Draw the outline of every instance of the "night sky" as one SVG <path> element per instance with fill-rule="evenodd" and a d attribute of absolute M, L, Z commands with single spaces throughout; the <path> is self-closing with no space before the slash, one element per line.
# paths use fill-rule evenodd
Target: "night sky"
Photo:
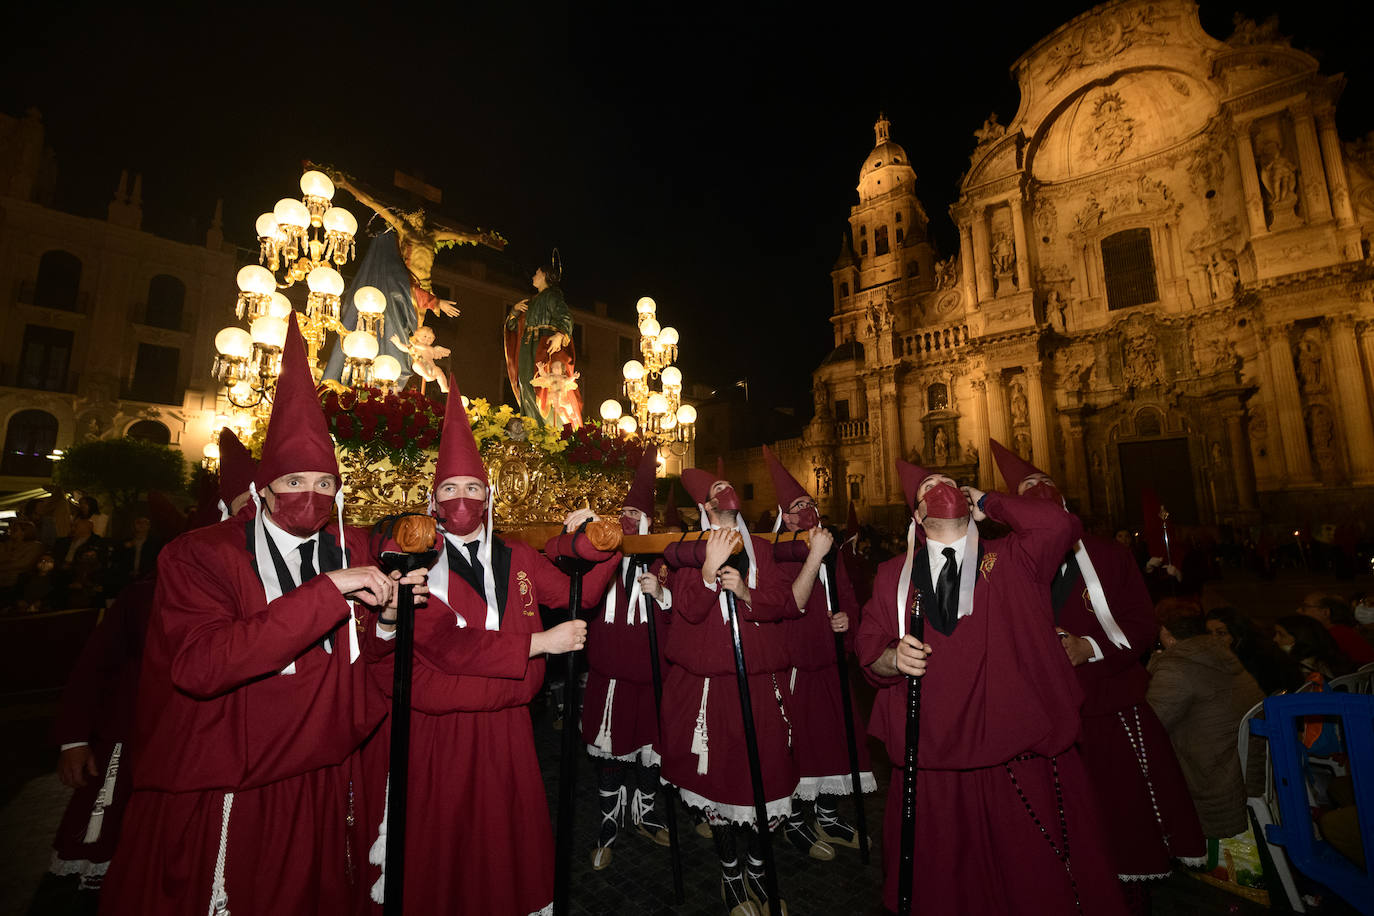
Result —
<path fill-rule="evenodd" d="M 568 300 L 578 307 L 606 300 L 613 315 L 630 321 L 638 296 L 654 296 L 662 322 L 680 327 L 686 380 L 721 385 L 748 374 L 752 396 L 809 411 L 809 372 L 831 347 L 829 277 L 877 114 L 886 111 L 914 166 L 937 246 L 948 255 L 958 241 L 946 214 L 974 144 L 972 132 L 994 108 L 1007 124 L 1018 105 L 1008 66 L 1026 49 L 1089 5 L 1049 3 L 835 4 L 821 17 L 794 3 L 756 11 L 671 4 L 584 8 L 457 4 L 418 12 L 316 5 L 339 14 L 326 22 L 287 2 L 250 16 L 239 7 L 198 3 L 196 10 L 159 17 L 86 5 L 27 4 L 10 12 L 0 79 L 0 108 L 15 116 L 34 105 L 42 111 L 58 161 L 58 207 L 102 217 L 122 167 L 144 173 L 144 228 L 170 237 L 200 242 L 217 198 L 224 198 L 226 236 L 253 248 L 252 220 L 281 196 L 294 196 L 301 159 L 330 162 L 384 189 L 398 167 L 443 188 L 444 210 L 472 225 L 500 230 L 518 264 L 533 265 L 555 245 L 562 251 Z M 1346 140 L 1374 129 L 1374 63 L 1370 62 L 1370 5 L 1319 0 L 1289 4 L 1202 3 L 1203 27 L 1224 39 L 1236 8 L 1259 20 L 1278 10 L 1282 31 L 1349 80 L 1337 123 Z M 362 223 L 370 214 L 340 194 Z M 226 320 L 234 292 L 225 289 Z"/>

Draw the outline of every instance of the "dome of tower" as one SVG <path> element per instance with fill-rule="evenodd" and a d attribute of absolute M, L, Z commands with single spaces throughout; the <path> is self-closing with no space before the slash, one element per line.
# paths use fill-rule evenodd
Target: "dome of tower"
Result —
<path fill-rule="evenodd" d="M 890 192 L 904 185 L 910 190 L 914 184 L 916 176 L 903 147 L 889 139 L 890 122 L 881 113 L 875 125 L 875 146 L 866 159 L 861 169 L 858 189 L 861 200 L 866 201 Z"/>

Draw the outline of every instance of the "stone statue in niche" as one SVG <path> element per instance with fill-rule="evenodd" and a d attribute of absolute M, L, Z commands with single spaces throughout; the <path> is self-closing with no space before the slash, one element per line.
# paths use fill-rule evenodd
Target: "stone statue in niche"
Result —
<path fill-rule="evenodd" d="M 944 466 L 948 464 L 950 456 L 949 451 L 949 439 L 944 427 L 938 427 L 934 437 L 933 444 L 934 464 L 937 466 Z"/>
<path fill-rule="evenodd" d="M 1304 394 L 1311 394 L 1324 390 L 1323 357 L 1320 344 L 1310 332 L 1299 341 L 1297 356 L 1298 375 Z"/>
<path fill-rule="evenodd" d="M 1116 162 L 1132 144 L 1134 133 L 1134 119 L 1126 113 L 1124 100 L 1118 92 L 1104 92 L 1093 105 L 1091 116 L 1091 126 L 1083 140 L 1080 153 L 1081 157 L 1100 166 L 1105 166 Z"/>
<path fill-rule="evenodd" d="M 1260 153 L 1260 176 L 1270 213 L 1270 228 L 1277 229 L 1287 228 L 1297 222 L 1295 211 L 1297 204 L 1297 172 L 1293 164 L 1283 153 L 1277 141 L 1270 139 L 1263 144 Z"/>
<path fill-rule="evenodd" d="M 1013 425 L 1026 425 L 1029 421 L 1029 407 L 1024 385 L 1019 379 L 1012 382 L 1010 388 L 1011 393 L 1010 406 Z"/>
<path fill-rule="evenodd" d="M 1033 460 L 1031 438 L 1028 432 L 1020 431 L 1015 434 L 1014 445 L 1016 454 L 1024 460 L 1029 461 Z"/>
<path fill-rule="evenodd" d="M 982 128 L 974 131 L 978 146 L 981 146 L 1001 138 L 1005 135 L 1006 127 L 998 123 L 997 113 L 992 111 L 983 124 Z"/>
<path fill-rule="evenodd" d="M 992 245 L 992 256 L 994 271 L 998 278 L 1010 278 L 1016 269 L 1016 256 L 1014 242 L 1009 233 L 1001 232 L 994 237 Z"/>
<path fill-rule="evenodd" d="M 943 290 L 953 287 L 957 281 L 956 258 L 952 256 L 941 261 L 937 261 L 934 267 L 936 279 L 936 290 Z"/>
<path fill-rule="evenodd" d="M 1046 318 L 1055 330 L 1061 333 L 1067 333 L 1067 302 L 1063 295 L 1057 290 L 1052 289 L 1048 294 L 1046 304 Z"/>
<path fill-rule="evenodd" d="M 1235 294 L 1235 287 L 1239 281 L 1237 260 L 1233 257 L 1227 257 L 1232 254 L 1230 250 L 1212 254 L 1207 268 L 1211 292 L 1213 300 L 1222 300 L 1232 298 Z"/>

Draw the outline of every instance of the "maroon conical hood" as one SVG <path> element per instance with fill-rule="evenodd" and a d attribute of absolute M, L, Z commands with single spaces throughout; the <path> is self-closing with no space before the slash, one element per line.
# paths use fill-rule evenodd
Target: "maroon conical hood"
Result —
<path fill-rule="evenodd" d="M 898 459 L 896 463 L 900 481 L 909 510 L 914 513 L 917 501 L 917 494 L 920 484 L 933 473 L 912 463 Z"/>
<path fill-rule="evenodd" d="M 723 456 L 718 456 L 716 466 L 717 480 L 727 480 L 725 464 Z"/>
<path fill-rule="evenodd" d="M 860 524 L 855 505 L 852 501 L 849 504 L 845 530 L 846 538 L 858 535 L 860 532 Z"/>
<path fill-rule="evenodd" d="M 456 380 L 451 379 L 446 406 L 434 481 L 434 493 L 444 480 L 457 476 L 470 476 L 489 484 L 487 473 L 475 440 Z"/>
<path fill-rule="evenodd" d="M 236 498 L 246 492 L 252 484 L 257 465 L 250 453 L 232 430 L 223 427 L 218 436 L 219 456 L 219 497 L 227 506 Z"/>
<path fill-rule="evenodd" d="M 703 504 L 709 501 L 711 488 L 716 481 L 725 478 L 696 468 L 684 468 L 681 475 L 682 484 L 694 501 L 699 504 Z"/>
<path fill-rule="evenodd" d="M 182 533 L 187 528 L 187 516 L 174 505 L 165 493 L 153 489 L 147 493 L 148 514 L 153 534 L 166 543 Z M 218 520 L 218 511 L 214 518 Z"/>
<path fill-rule="evenodd" d="M 652 519 L 654 512 L 654 501 L 657 467 L 657 446 L 651 444 L 646 446 L 637 468 L 634 480 L 623 505 L 638 509 Z"/>
<path fill-rule="evenodd" d="M 293 311 L 289 319 L 280 372 L 274 396 L 272 411 L 261 458 L 253 481 L 260 491 L 278 478 L 291 473 L 322 472 L 341 477 L 333 444 L 308 362 L 305 345 Z"/>
<path fill-rule="evenodd" d="M 764 444 L 763 452 L 769 473 L 772 479 L 777 497 L 777 502 L 782 512 L 786 512 L 791 504 L 800 498 L 810 496 L 802 486 L 787 470 L 768 447 Z"/>
<path fill-rule="evenodd" d="M 994 439 L 990 441 L 994 459 L 1009 492 L 1015 494 L 1020 483 L 1032 475 L 1045 473 L 1023 459 Z"/>
<path fill-rule="evenodd" d="M 668 494 L 664 512 L 664 523 L 665 527 L 676 527 L 685 529 L 686 525 L 681 515 L 678 511 L 676 503 L 676 488 L 670 486 L 668 490 Z"/>

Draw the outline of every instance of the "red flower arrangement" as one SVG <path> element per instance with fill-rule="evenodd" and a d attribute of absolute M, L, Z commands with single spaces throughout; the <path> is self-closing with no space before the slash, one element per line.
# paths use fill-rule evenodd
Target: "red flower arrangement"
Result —
<path fill-rule="evenodd" d="M 616 435 L 607 435 L 598 424 L 585 424 L 575 429 L 570 427 L 563 428 L 561 438 L 569 444 L 561 455 L 572 465 L 594 464 L 603 467 L 621 469 L 637 467 L 644 451 L 642 443 Z"/>
<path fill-rule="evenodd" d="M 394 462 L 420 459 L 425 451 L 438 442 L 443 420 L 444 403 L 426 397 L 417 390 L 410 389 L 387 395 L 376 387 L 341 391 L 324 390 L 321 397 L 323 410 L 331 433 L 339 445 L 348 450 L 361 450 L 372 460 L 388 457 Z"/>

